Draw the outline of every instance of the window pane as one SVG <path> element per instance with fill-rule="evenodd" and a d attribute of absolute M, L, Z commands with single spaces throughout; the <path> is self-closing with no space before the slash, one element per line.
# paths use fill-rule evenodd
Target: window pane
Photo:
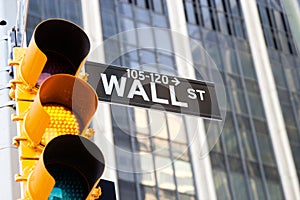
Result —
<path fill-rule="evenodd" d="M 109 37 L 110 37 L 116 34 L 117 32 L 116 22 L 115 15 L 113 13 L 109 12 L 102 11 L 101 13 L 102 19 L 103 32 L 104 36 Z M 106 52 L 110 52 L 108 51 L 106 50 Z"/>
<path fill-rule="evenodd" d="M 153 48 L 155 44 L 154 43 L 154 38 L 153 34 L 149 34 L 149 32 L 146 32 L 142 30 L 137 32 L 138 36 L 139 47 L 143 47 L 145 48 L 149 47 Z M 151 51 L 147 51 L 153 53 L 154 50 L 149 50 Z M 137 27 L 140 28 L 144 28 L 142 27 Z M 148 26 L 147 24 L 146 28 Z M 155 62 L 154 60 L 153 62 Z"/>
<path fill-rule="evenodd" d="M 244 32 L 242 22 L 243 24 L 242 20 L 238 19 L 234 19 L 234 23 L 235 27 L 236 36 L 242 38 L 244 37 Z"/>
<path fill-rule="evenodd" d="M 141 7 L 146 8 L 146 2 L 144 2 L 149 0 L 136 0 L 135 2 L 137 6 Z"/>
<path fill-rule="evenodd" d="M 170 150 L 169 144 L 170 143 L 166 140 L 159 138 L 153 137 L 153 141 L 154 149 L 155 154 L 158 155 L 169 157 L 170 155 L 169 148 Z"/>
<path fill-rule="evenodd" d="M 286 76 L 287 77 L 286 80 L 287 80 L 290 87 L 290 90 L 294 92 L 299 91 L 300 87 L 300 83 L 298 79 L 297 69 L 285 68 Z"/>
<path fill-rule="evenodd" d="M 59 12 L 60 8 L 59 4 L 57 3 L 60 3 L 56 0 L 52 0 L 54 1 L 43 1 L 42 6 L 42 13 L 41 13 L 44 18 L 54 18 L 55 16 L 57 17 L 61 17 L 62 19 L 62 13 Z M 67 1 L 63 2 L 66 3 L 66 2 Z"/>
<path fill-rule="evenodd" d="M 179 193 L 179 199 L 182 200 L 195 200 L 195 196 L 188 195 Z"/>
<path fill-rule="evenodd" d="M 141 195 L 143 200 L 157 200 L 156 194 L 156 190 L 155 187 L 150 187 L 141 185 Z"/>
<path fill-rule="evenodd" d="M 211 151 L 210 155 L 212 167 L 215 169 L 218 169 L 225 170 L 225 162 L 224 155 L 222 153 L 212 152 Z"/>
<path fill-rule="evenodd" d="M 174 176 L 174 172 L 172 166 L 172 162 L 170 158 L 160 157 L 161 156 L 156 156 L 155 158 L 155 162 L 157 170 L 156 172 L 157 176 L 157 180 L 158 182 L 159 188 L 170 190 L 175 190 Z"/>
<path fill-rule="evenodd" d="M 123 15 L 127 15 L 125 16 L 131 17 L 133 16 L 132 9 L 131 5 L 129 4 L 120 2 L 119 4 L 118 2 L 119 12 Z M 108 0 L 106 1 L 113 2 L 115 1 Z"/>
<path fill-rule="evenodd" d="M 189 157 L 188 146 L 186 144 L 176 143 L 178 142 L 173 142 L 171 143 L 172 149 L 173 159 L 175 160 L 180 159 L 182 160 L 189 161 Z"/>
<path fill-rule="evenodd" d="M 112 105 L 114 106 L 111 106 L 111 114 L 113 126 L 121 129 L 122 130 L 129 130 L 129 126 L 128 117 L 127 108 L 123 106 L 116 105 Z"/>
<path fill-rule="evenodd" d="M 275 162 L 273 157 L 272 150 L 271 140 L 269 136 L 264 134 L 257 134 L 258 138 L 259 148 L 260 146 L 260 151 L 263 163 L 267 164 L 268 165 L 275 166 Z"/>
<path fill-rule="evenodd" d="M 217 196 L 219 200 L 226 200 L 231 199 L 230 191 L 229 189 L 227 175 L 226 177 L 226 172 L 218 170 L 214 170 L 213 172 L 213 176 L 216 190 Z"/>
<path fill-rule="evenodd" d="M 175 191 L 164 190 L 160 190 L 159 194 L 160 198 L 160 200 L 176 200 L 176 195 Z"/>
<path fill-rule="evenodd" d="M 242 199 L 244 200 L 249 199 L 247 194 L 246 183 L 245 179 L 243 175 L 238 173 L 231 173 L 230 177 L 231 177 L 233 187 L 234 191 L 234 198 L 237 199 Z"/>
<path fill-rule="evenodd" d="M 248 130 L 250 131 L 251 130 L 251 126 L 250 123 L 249 118 L 242 115 L 237 115 L 238 125 L 240 131 L 245 130 L 247 131 Z"/>
<path fill-rule="evenodd" d="M 264 25 L 270 26 L 270 24 L 268 16 L 266 10 L 266 8 L 262 6 L 258 6 L 260 17 L 261 20 Z"/>
<path fill-rule="evenodd" d="M 182 193 L 189 194 L 195 194 L 193 181 L 193 176 L 191 168 L 190 163 L 184 161 L 176 160 L 174 163 L 175 171 L 178 187 L 178 191 Z"/>
<path fill-rule="evenodd" d="M 240 15 L 239 12 L 239 7 L 237 1 L 238 0 L 229 0 L 232 14 L 235 16 L 239 16 Z"/>
<path fill-rule="evenodd" d="M 166 68 L 174 69 L 175 67 L 174 60 L 172 56 L 170 56 L 160 53 L 158 53 L 157 56 L 159 58 L 157 58 L 160 65 L 162 65 Z"/>
<path fill-rule="evenodd" d="M 281 15 L 282 15 L 281 13 L 275 10 L 274 11 L 274 15 L 276 23 L 276 28 L 280 30 L 281 31 L 285 31 L 285 27 L 283 23 L 283 20 Z"/>
<path fill-rule="evenodd" d="M 238 148 L 237 143 L 237 139 L 236 137 L 234 125 L 231 117 L 229 116 L 227 116 L 226 119 L 221 137 L 223 137 L 226 148 L 228 154 L 236 156 L 239 156 Z"/>
<path fill-rule="evenodd" d="M 137 150 L 145 152 L 152 152 L 151 144 L 148 136 L 143 135 L 139 134 L 138 133 L 136 137 L 137 143 Z"/>
<path fill-rule="evenodd" d="M 135 187 L 135 183 L 126 181 L 124 180 L 118 180 L 119 188 L 119 194 L 120 200 L 129 200 L 127 199 L 133 200 L 137 200 L 137 192 Z"/>
<path fill-rule="evenodd" d="M 172 50 L 171 37 L 169 33 L 169 32 L 166 31 L 162 29 L 156 29 L 154 33 L 155 33 L 155 36 L 156 48 L 166 50 L 166 51 L 170 51 Z"/>
<path fill-rule="evenodd" d="M 166 28 L 168 27 L 168 23 L 166 18 L 165 15 L 157 14 L 158 13 L 153 13 L 152 16 L 152 20 L 153 26 L 161 27 L 162 28 Z"/>
<path fill-rule="evenodd" d="M 149 11 L 142 8 L 135 8 L 135 12 L 134 12 L 136 20 L 148 23 L 150 23 L 150 15 Z"/>
<path fill-rule="evenodd" d="M 184 1 L 185 3 L 185 13 L 187 18 L 187 22 L 189 23 L 196 24 L 196 21 L 194 9 L 192 2 Z"/>
<path fill-rule="evenodd" d="M 116 158 L 118 171 L 118 177 L 123 180 L 134 182 L 135 181 L 134 176 L 135 173 L 133 167 L 133 158 L 131 152 L 127 150 L 116 147 L 115 150 L 116 154 Z"/>
<path fill-rule="evenodd" d="M 149 119 L 151 131 L 151 135 L 157 137 L 165 139 L 168 139 L 168 135 L 166 123 L 166 119 L 164 113 L 160 111 L 150 110 L 149 113 L 150 119 Z"/>
<path fill-rule="evenodd" d="M 226 68 L 228 73 L 240 74 L 239 73 L 238 66 L 236 58 L 236 54 L 235 54 L 234 50 L 227 48 L 222 50 L 223 54 L 223 55 Z"/>
<path fill-rule="evenodd" d="M 264 109 L 262 103 L 261 97 L 258 95 L 252 93 L 248 93 L 249 100 L 252 113 L 253 116 L 260 118 L 264 118 L 264 111 L 263 113 Z"/>
<path fill-rule="evenodd" d="M 136 108 L 134 109 L 135 115 L 135 123 L 136 121 L 135 126 L 136 130 L 138 133 L 147 134 L 148 136 L 149 132 L 149 124 L 146 110 L 141 108 Z"/>
<path fill-rule="evenodd" d="M 247 110 L 246 104 L 243 92 L 240 90 L 232 90 L 232 97 L 234 102 L 235 108 L 237 113 L 245 114 L 248 113 Z"/>
<path fill-rule="evenodd" d="M 226 34 L 230 33 L 228 31 L 227 23 L 227 19 L 225 15 L 226 14 L 220 13 L 218 13 L 218 17 L 220 28 L 222 33 Z"/>
<path fill-rule="evenodd" d="M 82 13 L 81 5 L 81 1 L 79 0 L 66 0 L 62 1 L 60 0 L 60 9 L 58 9 L 61 13 L 59 17 L 69 20 L 83 27 L 83 22 L 81 13 Z M 46 6 L 47 8 L 47 9 L 51 7 Z"/>
<path fill-rule="evenodd" d="M 288 40 L 285 32 L 279 32 L 278 35 L 281 45 L 283 53 L 284 52 L 290 52 L 290 47 L 288 45 Z"/>
<path fill-rule="evenodd" d="M 151 64 L 156 62 L 155 60 L 155 56 L 154 52 L 142 49 L 141 48 L 140 53 L 141 61 L 142 63 Z"/>
<path fill-rule="evenodd" d="M 100 2 L 99 0 L 101 8 L 106 9 L 114 10 L 114 1 L 108 0 L 101 0 Z"/>
<path fill-rule="evenodd" d="M 273 34 L 270 28 L 268 27 L 263 27 L 265 39 L 268 47 L 272 47 L 275 48 L 275 46 L 273 38 Z"/>
<path fill-rule="evenodd" d="M 200 0 L 200 4 L 203 5 L 208 6 L 209 5 L 208 2 L 210 0 Z"/>
<path fill-rule="evenodd" d="M 222 0 L 215 0 L 215 3 L 217 10 L 222 11 L 224 11 L 223 4 L 224 3 L 226 3 Z"/>
<path fill-rule="evenodd" d="M 120 25 L 120 29 L 121 31 L 125 31 L 130 30 L 134 28 L 134 24 L 133 20 L 132 20 L 128 18 L 121 18 L 120 20 L 119 18 Z"/>
<path fill-rule="evenodd" d="M 272 182 L 268 181 L 267 183 L 269 191 L 270 197 L 270 199 L 275 200 L 280 200 L 284 199 L 283 194 L 281 189 L 280 184 L 276 183 L 277 182 Z"/>
<path fill-rule="evenodd" d="M 183 119 L 182 116 L 176 114 L 168 113 L 167 115 L 168 119 L 168 123 L 170 138 L 170 140 L 181 143 L 187 143 L 185 128 L 185 124 Z"/>
<path fill-rule="evenodd" d="M 289 126 L 296 126 L 296 123 L 294 115 L 293 107 L 290 105 L 281 105 L 282 109 L 282 113 L 286 124 L 287 126 L 291 125 Z"/>
<path fill-rule="evenodd" d="M 221 60 L 220 52 L 219 51 L 220 47 L 216 44 L 211 42 L 206 42 L 205 45 L 205 47 L 210 57 L 214 62 L 220 70 L 223 70 L 223 66 Z"/>
<path fill-rule="evenodd" d="M 154 171 L 153 158 L 151 153 L 144 153 L 142 152 L 138 154 L 139 162 L 137 168 L 138 168 L 137 171 L 143 173 L 137 173 L 138 179 L 139 180 L 141 184 L 149 186 L 155 186 L 155 176 Z M 139 168 L 140 166 L 140 170 Z"/>
<path fill-rule="evenodd" d="M 154 8 L 155 12 L 162 13 L 163 13 L 163 1 L 161 0 L 151 0 L 153 3 Z"/>
<path fill-rule="evenodd" d="M 241 137 L 243 144 L 243 149 L 245 153 L 246 159 L 250 160 L 255 161 L 257 160 L 255 146 L 253 141 L 253 137 L 251 133 L 251 132 L 246 131 L 242 131 L 241 133 Z"/>
<path fill-rule="evenodd" d="M 250 178 L 250 184 L 252 191 L 252 192 L 254 199 L 258 200 L 265 199 L 266 199 L 263 188 L 264 188 L 263 185 L 262 180 L 259 178 Z"/>
<path fill-rule="evenodd" d="M 256 79 L 256 76 L 253 63 L 251 56 L 251 54 L 245 52 L 239 51 L 239 54 L 241 62 L 241 67 L 243 71 L 244 76 L 254 79 Z"/>
<path fill-rule="evenodd" d="M 204 7 L 201 8 L 202 13 L 203 21 L 205 27 L 209 29 L 212 29 L 212 24 L 211 19 L 212 21 L 210 13 L 208 8 Z"/>
<path fill-rule="evenodd" d="M 267 134 L 268 133 L 268 129 L 266 121 L 264 120 L 253 119 L 254 124 L 256 132 L 259 133 L 263 133 Z"/>

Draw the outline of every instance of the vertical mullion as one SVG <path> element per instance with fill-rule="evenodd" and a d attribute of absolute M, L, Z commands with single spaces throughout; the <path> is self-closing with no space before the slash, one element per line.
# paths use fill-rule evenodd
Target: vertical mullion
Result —
<path fill-rule="evenodd" d="M 173 179 L 175 184 L 176 199 L 179 200 L 180 200 L 178 189 L 178 185 L 176 177 L 176 173 L 175 169 L 174 160 L 173 153 L 172 142 L 170 138 L 169 128 L 167 115 L 168 114 L 164 113 L 164 116 L 166 120 L 167 132 L 168 138 L 168 142 L 170 149 L 169 147 L 169 152 L 170 158 L 172 162 L 173 175 Z"/>
<path fill-rule="evenodd" d="M 243 176 L 245 179 L 246 186 L 247 190 L 249 196 L 248 197 L 252 200 L 253 198 L 252 191 L 251 193 L 251 188 L 249 182 L 249 176 L 245 161 L 245 156 L 242 149 L 242 143 L 241 138 L 239 132 L 238 122 L 236 116 L 237 114 L 235 110 L 233 101 L 232 96 L 233 95 L 229 92 L 226 94 L 229 94 L 230 103 L 232 108 L 233 118 L 235 133 L 237 137 L 238 149 L 239 149 L 240 159 L 242 164 L 243 172 Z"/>
<path fill-rule="evenodd" d="M 200 10 L 200 8 L 199 4 L 197 0 L 192 0 L 193 7 L 194 9 L 196 24 L 199 25 L 204 24 L 203 21 L 203 20 L 200 13 L 202 13 L 198 10 Z"/>
<path fill-rule="evenodd" d="M 295 104 L 295 100 L 294 100 L 291 88 L 289 81 L 285 81 L 287 82 L 287 89 L 290 97 L 290 101 L 293 109 L 293 114 L 294 118 L 298 131 L 297 130 L 298 134 L 298 135 L 300 139 L 300 123 L 299 118 L 297 114 L 297 106 Z M 284 66 L 283 59 L 280 55 L 280 64 Z M 284 77 L 287 79 L 285 70 L 283 70 L 284 72 Z"/>
<path fill-rule="evenodd" d="M 248 91 L 245 89 L 244 91 L 244 95 L 246 103 L 247 109 L 249 116 L 250 119 L 251 133 L 254 143 L 255 149 L 257 155 L 258 163 L 260 171 L 262 178 L 264 189 L 264 193 L 268 200 L 269 199 L 270 199 L 269 191 L 267 185 L 266 185 L 267 183 L 263 166 L 262 158 L 261 157 L 261 153 L 256 134 L 256 131 L 254 127 L 253 117 L 248 96 Z M 238 66 L 239 70 L 242 71 L 241 62 L 240 56 L 237 56 Z M 245 82 L 244 80 L 245 78 L 243 74 L 244 73 L 241 73 L 242 84 L 243 88 L 247 88 L 246 87 Z M 237 54 L 239 50 L 237 46 L 236 41 L 234 41 L 234 50 L 236 54 Z M 252 55 L 251 53 L 251 57 L 252 59 Z M 268 134 L 269 136 L 269 133 Z"/>
<path fill-rule="evenodd" d="M 136 174 L 137 172 L 135 163 L 137 163 L 137 159 L 136 161 L 135 156 L 132 156 L 133 163 L 132 163 L 134 175 L 135 185 L 137 193 L 137 196 L 136 196 L 138 200 L 143 200 L 141 196 L 141 190 L 140 183 L 138 182 Z M 132 121 L 133 120 L 128 120 L 129 124 L 130 140 L 131 144 L 131 150 L 132 150 L 131 154 L 133 154 L 137 148 L 136 149 L 135 141 L 136 133 Z M 126 110 L 127 112 L 127 117 L 130 119 L 130 109 L 135 109 L 133 108 L 128 107 Z M 135 137 L 132 136 L 134 135 Z"/>
<path fill-rule="evenodd" d="M 253 196 L 249 182 L 249 176 L 248 171 L 246 166 L 245 157 L 242 147 L 242 142 L 241 137 L 239 133 L 239 130 L 237 118 L 236 119 L 237 114 L 235 109 L 233 100 L 231 92 L 227 92 L 227 94 L 229 97 L 229 102 L 231 106 L 232 110 L 234 127 L 237 140 L 240 157 L 239 159 L 241 160 L 243 171 L 243 177 L 245 178 L 246 188 L 248 193 L 248 197 L 252 200 L 254 199 Z M 226 79 L 226 84 L 228 89 L 230 89 L 228 86 L 228 77 L 227 70 L 225 67 L 224 71 Z M 217 38 L 217 41 L 219 45 L 220 43 L 219 38 Z M 227 158 L 227 153 L 226 156 Z"/>
<path fill-rule="evenodd" d="M 156 163 L 155 159 L 156 155 L 154 154 L 152 154 L 152 158 L 153 166 L 155 170 L 154 171 L 155 180 L 156 196 L 158 200 L 160 200 L 159 190 L 158 178 L 156 170 Z M 153 138 L 152 130 L 150 126 L 148 126 L 150 138 L 149 138 L 150 140 L 151 150 L 153 153 L 155 149 L 154 145 Z M 149 123 L 147 124 L 150 124 L 149 120 L 150 118 L 150 114 L 148 110 L 147 113 L 147 120 Z"/>

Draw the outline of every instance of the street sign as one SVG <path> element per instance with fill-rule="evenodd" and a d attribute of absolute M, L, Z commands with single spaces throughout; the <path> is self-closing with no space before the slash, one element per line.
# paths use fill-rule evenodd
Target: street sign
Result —
<path fill-rule="evenodd" d="M 170 76 L 157 73 L 149 72 L 128 68 L 102 64 L 98 63 L 88 62 L 85 65 L 86 72 L 90 75 L 88 81 L 96 91 L 99 100 L 101 101 L 141 107 L 145 108 L 162 110 L 167 111 L 198 116 L 211 119 L 221 120 L 221 117 L 217 100 L 214 84 L 197 80 L 185 79 L 173 76 Z"/>

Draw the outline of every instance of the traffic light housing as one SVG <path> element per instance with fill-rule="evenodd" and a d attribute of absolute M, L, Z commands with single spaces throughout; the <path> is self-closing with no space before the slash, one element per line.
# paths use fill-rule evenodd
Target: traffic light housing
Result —
<path fill-rule="evenodd" d="M 103 163 L 104 159 L 102 153 L 94 143 L 87 139 L 81 136 L 67 135 L 63 135 L 56 137 L 49 142 L 43 152 L 34 170 L 30 175 L 28 179 L 27 195 L 32 199 L 57 199 L 86 199 L 95 184 L 99 183 L 99 178 L 102 174 L 104 167 Z"/>
<path fill-rule="evenodd" d="M 76 76 L 79 74 L 81 68 L 85 61 L 87 55 L 89 54 L 90 44 L 88 37 L 82 29 L 76 25 L 64 20 L 54 19 L 43 21 L 38 25 L 35 30 L 24 57 L 22 61 L 22 65 L 20 69 L 20 77 L 28 86 L 33 87 L 42 82 L 46 78 L 54 74 L 68 74 Z"/>
<path fill-rule="evenodd" d="M 17 121 L 18 136 L 14 139 L 14 144 L 19 147 L 20 163 L 20 174 L 16 176 L 16 181 L 21 182 L 22 198 L 35 200 L 46 199 L 94 199 L 100 196 L 101 190 L 97 187 L 105 166 L 103 155 L 96 145 L 85 137 L 88 126 L 97 108 L 98 100 L 97 94 L 88 83 L 77 77 L 89 51 L 90 45 L 88 37 L 80 27 L 68 21 L 59 19 L 51 19 L 42 22 L 37 26 L 27 49 L 19 48 L 14 48 L 14 60 L 9 63 L 14 66 L 14 79 L 11 83 L 11 96 L 16 102 L 16 115 L 12 117 L 13 121 Z"/>

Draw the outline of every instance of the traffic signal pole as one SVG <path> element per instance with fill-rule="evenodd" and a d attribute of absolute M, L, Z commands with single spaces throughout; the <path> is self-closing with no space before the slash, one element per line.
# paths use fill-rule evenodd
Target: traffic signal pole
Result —
<path fill-rule="evenodd" d="M 12 143 L 12 139 L 17 133 L 16 128 L 16 124 L 11 121 L 11 116 L 15 111 L 13 108 L 13 104 L 9 96 L 9 82 L 12 78 L 9 73 L 10 71 L 10 67 L 8 67 L 8 43 L 9 41 L 8 32 L 14 25 L 16 20 L 17 1 L 0 0 L 0 199 L 4 199 L 9 200 L 17 199 L 20 195 L 19 188 L 19 184 L 14 181 L 14 176 L 18 171 L 18 154 L 17 150 L 13 147 Z"/>

